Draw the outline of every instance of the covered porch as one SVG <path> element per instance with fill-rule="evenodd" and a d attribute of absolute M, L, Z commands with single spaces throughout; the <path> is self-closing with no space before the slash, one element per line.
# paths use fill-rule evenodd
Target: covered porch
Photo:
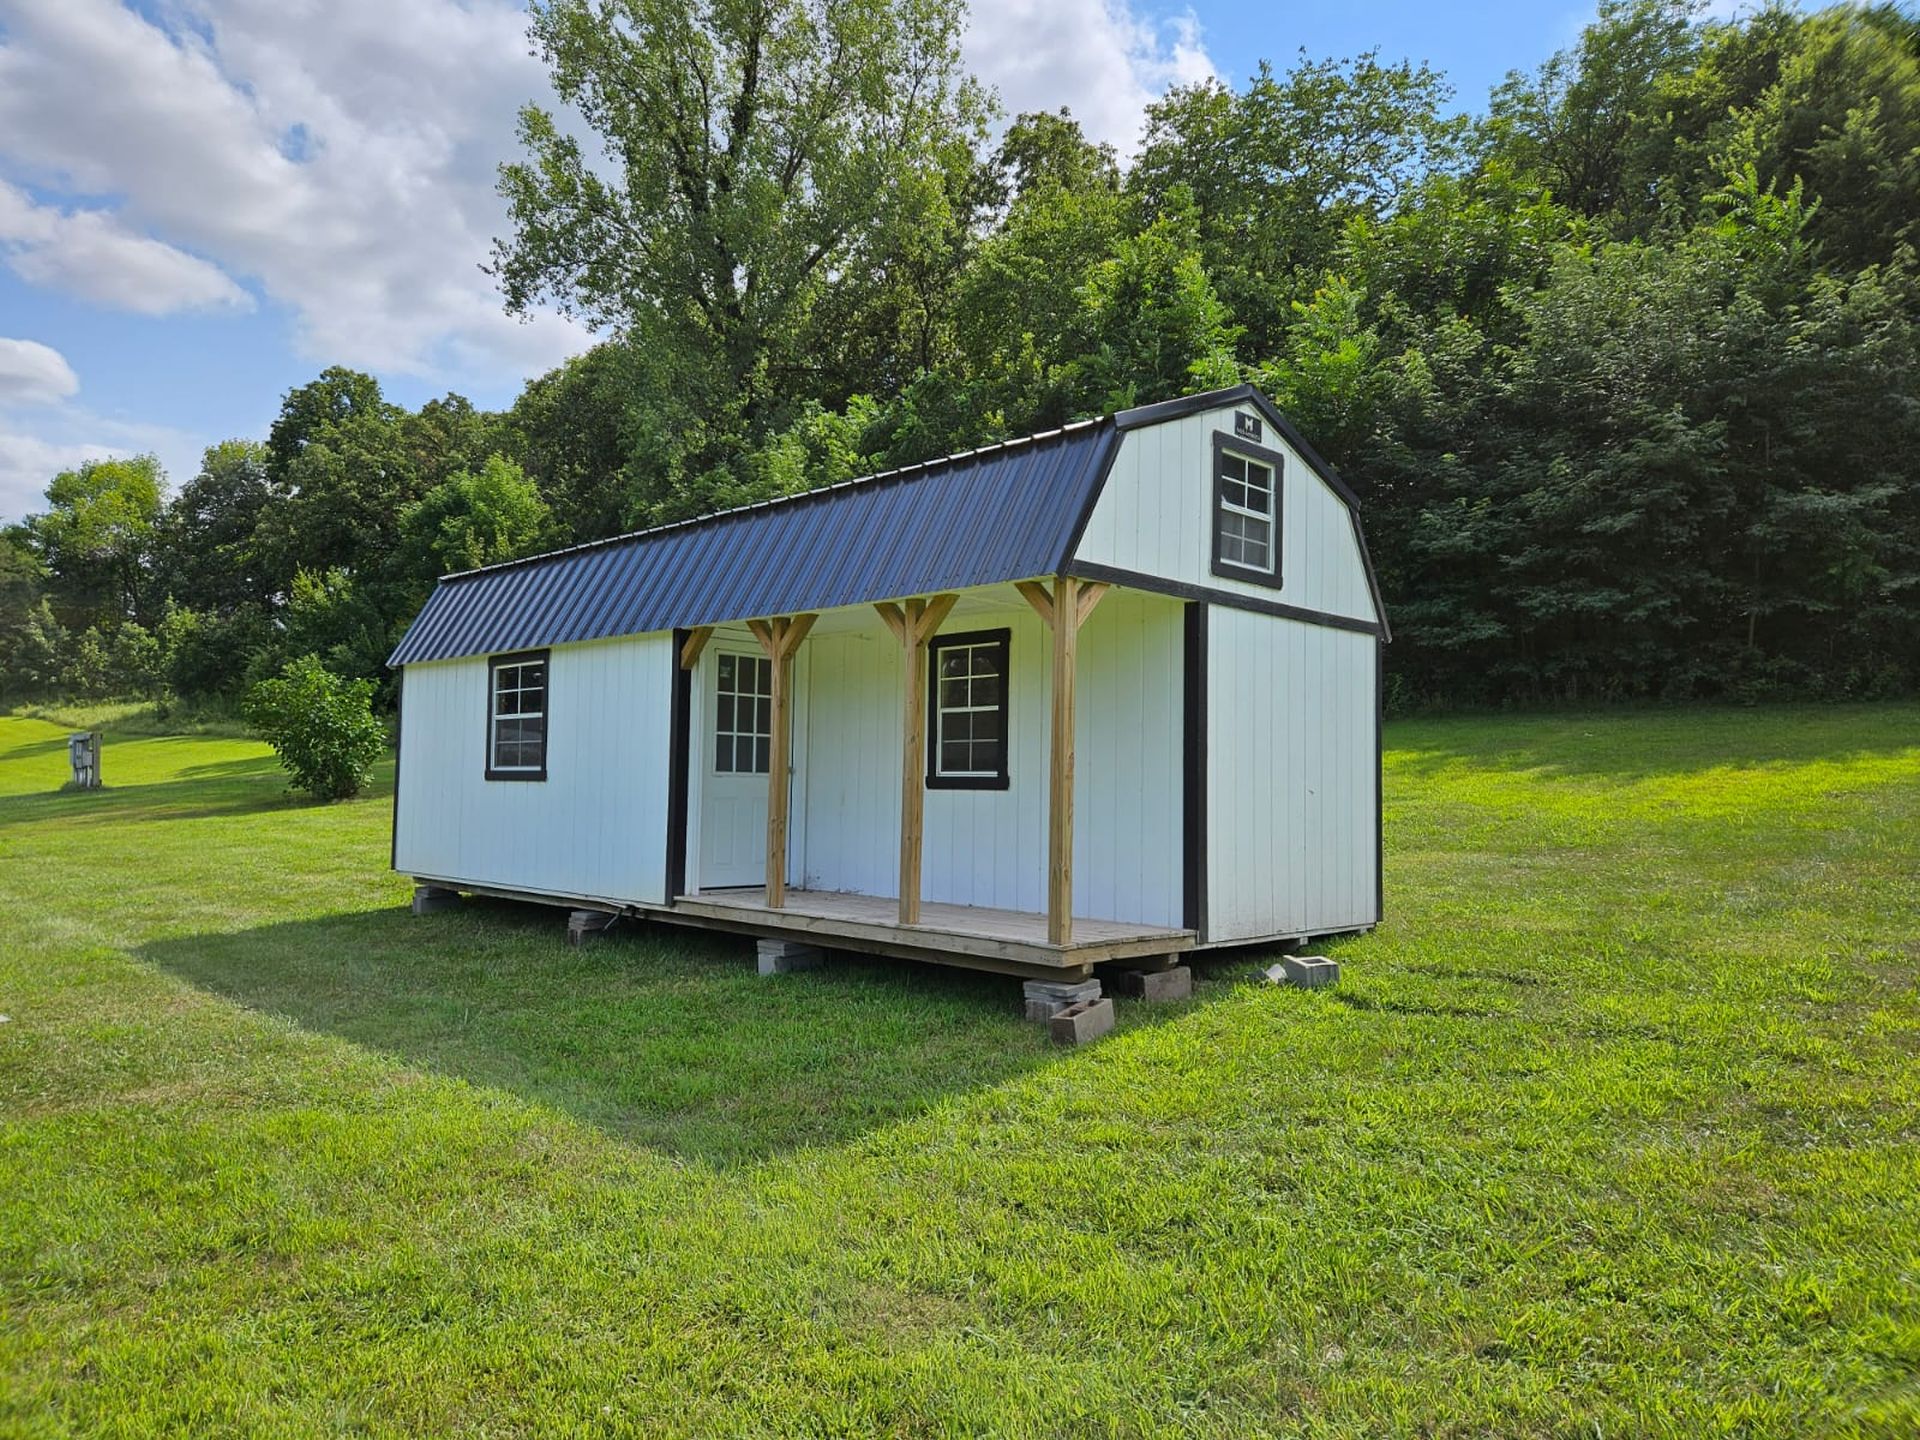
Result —
<path fill-rule="evenodd" d="M 1058 575 L 997 586 L 690 628 L 677 633 L 676 754 L 686 777 L 683 851 L 668 901 L 671 919 L 773 937 L 1038 976 L 1084 973 L 1100 962 L 1171 957 L 1195 944 L 1179 900 L 1179 611 L 1175 601 L 1128 592 L 1108 610 L 1115 631 L 1105 671 L 1095 656 L 1096 684 L 1128 686 L 1127 704 L 1108 692 L 1100 716 L 1079 715 L 1081 630 L 1112 593 L 1104 584 Z M 937 645 L 1011 632 L 1013 661 L 1000 682 L 1017 692 L 1011 713 L 1002 701 L 999 777 L 944 785 L 940 767 L 942 683 Z M 1094 829 L 1078 843 L 1086 876 L 1076 876 L 1076 726 L 1100 738 L 1099 780 L 1081 777 L 1082 807 L 1091 802 Z M 1108 734 L 1151 734 L 1154 764 L 1115 762 Z M 761 726 L 749 775 L 740 676 L 750 673 Z M 1129 701 L 1136 684 L 1175 712 L 1143 721 Z M 1147 790 L 1154 798 L 1117 813 L 1111 797 Z M 1135 656 L 1142 627 L 1162 638 L 1151 657 Z M 1127 865 L 1151 865 L 1155 883 L 1142 886 Z"/>

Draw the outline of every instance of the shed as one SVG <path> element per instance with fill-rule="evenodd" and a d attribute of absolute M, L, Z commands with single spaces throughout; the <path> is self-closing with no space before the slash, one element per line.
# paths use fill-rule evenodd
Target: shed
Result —
<path fill-rule="evenodd" d="M 393 654 L 402 701 L 391 863 L 421 883 L 1039 976 L 1082 976 L 1104 961 L 1364 929 L 1381 918 L 1380 651 L 1389 636 L 1353 493 L 1264 396 L 1245 386 L 1181 398 L 790 497 L 443 578 Z"/>

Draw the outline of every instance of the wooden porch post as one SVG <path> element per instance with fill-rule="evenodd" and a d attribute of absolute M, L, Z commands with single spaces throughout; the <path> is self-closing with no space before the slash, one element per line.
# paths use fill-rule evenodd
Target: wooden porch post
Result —
<path fill-rule="evenodd" d="M 818 617 L 809 613 L 794 616 L 750 621 L 748 626 L 771 661 L 771 728 L 765 884 L 768 909 L 783 909 L 785 896 L 790 778 L 790 702 L 792 657 Z"/>
<path fill-rule="evenodd" d="M 1072 882 L 1075 696 L 1078 630 L 1109 587 L 1101 583 L 1083 583 L 1073 576 L 1056 576 L 1051 595 L 1039 581 L 1020 582 L 1017 587 L 1053 633 L 1048 822 L 1048 941 L 1055 945 L 1066 946 L 1072 939 Z"/>
<path fill-rule="evenodd" d="M 886 601 L 874 607 L 902 644 L 906 661 L 903 704 L 903 745 L 898 900 L 898 922 L 903 925 L 919 924 L 924 815 L 924 778 L 926 767 L 928 662 L 928 643 L 959 598 L 953 594 L 940 594 L 927 601 L 910 599 L 903 608 Z"/>

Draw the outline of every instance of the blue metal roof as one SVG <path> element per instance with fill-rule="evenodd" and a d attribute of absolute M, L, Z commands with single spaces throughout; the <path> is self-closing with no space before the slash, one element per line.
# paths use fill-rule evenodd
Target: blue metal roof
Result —
<path fill-rule="evenodd" d="M 1064 568 L 1108 468 L 1121 431 L 1113 417 L 719 514 L 443 578 L 388 661 L 395 666 L 829 608 L 1042 576 Z"/>

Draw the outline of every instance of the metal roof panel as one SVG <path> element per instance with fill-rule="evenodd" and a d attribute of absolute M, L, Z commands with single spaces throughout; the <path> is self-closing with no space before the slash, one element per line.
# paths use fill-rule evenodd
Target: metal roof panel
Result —
<path fill-rule="evenodd" d="M 1119 439 L 1114 421 L 1105 419 L 835 486 L 442 579 L 388 661 L 395 666 L 856 604 L 1052 574 L 1065 564 L 1081 516 L 1097 494 Z"/>

